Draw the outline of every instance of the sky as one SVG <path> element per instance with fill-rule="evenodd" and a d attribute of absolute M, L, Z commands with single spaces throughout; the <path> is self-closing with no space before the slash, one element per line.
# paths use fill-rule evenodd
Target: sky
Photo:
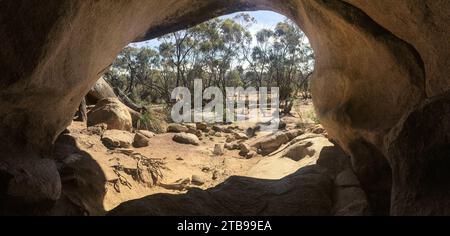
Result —
<path fill-rule="evenodd" d="M 254 35 L 259 31 L 262 29 L 269 28 L 273 28 L 275 27 L 277 23 L 284 21 L 286 17 L 277 13 L 270 11 L 256 11 L 254 12 L 245 12 L 248 13 L 254 17 L 257 22 L 257 23 L 252 25 L 248 30 Z M 139 47 L 149 47 L 156 48 L 159 46 L 160 42 L 156 39 L 148 41 L 139 43 L 130 44 L 132 45 L 130 46 Z M 221 17 L 219 17 L 223 19 L 232 18 L 238 14 L 240 13 L 233 13 L 235 14 L 226 15 Z"/>

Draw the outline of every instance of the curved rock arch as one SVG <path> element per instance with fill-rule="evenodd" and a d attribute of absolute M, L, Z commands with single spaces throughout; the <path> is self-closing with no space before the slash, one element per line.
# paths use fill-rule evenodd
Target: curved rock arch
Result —
<path fill-rule="evenodd" d="M 393 127 L 412 109 L 427 98 L 441 94 L 450 88 L 448 57 L 450 50 L 448 23 L 450 19 L 450 7 L 443 1 L 427 0 L 418 2 L 414 0 L 397 1 L 329 0 L 187 0 L 179 1 L 133 0 L 113 1 L 105 0 L 49 1 L 45 5 L 38 1 L 0 1 L 0 69 L 3 73 L 0 86 L 0 123 L 2 155 L 0 162 L 1 195 L 7 198 L 13 197 L 25 202 L 52 201 L 58 199 L 61 187 L 57 171 L 51 160 L 44 158 L 50 156 L 53 142 L 69 123 L 81 99 L 114 59 L 123 47 L 130 42 L 149 39 L 196 24 L 214 17 L 243 10 L 272 10 L 287 16 L 299 24 L 309 38 L 316 53 L 317 60 L 313 83 L 314 101 L 318 115 L 332 137 L 351 155 L 354 168 L 369 195 L 373 208 L 385 214 L 389 207 L 390 169 L 386 158 L 384 140 Z M 399 174 L 394 171 L 394 181 Z M 391 165 L 395 159 L 390 157 Z"/>

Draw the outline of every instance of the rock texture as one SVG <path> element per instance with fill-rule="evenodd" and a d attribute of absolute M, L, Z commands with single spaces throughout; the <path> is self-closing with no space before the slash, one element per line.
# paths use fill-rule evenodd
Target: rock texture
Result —
<path fill-rule="evenodd" d="M 107 98 L 109 99 L 104 99 L 98 102 L 96 106 L 88 113 L 88 126 L 93 126 L 99 124 L 106 124 L 108 129 L 113 130 L 113 129 L 118 130 L 132 131 L 133 126 L 132 125 L 132 118 L 129 112 L 127 107 L 121 103 L 118 99 L 114 98 Z"/>
<path fill-rule="evenodd" d="M 450 205 L 450 185 L 448 181 L 450 176 L 450 162 L 449 158 L 450 152 L 450 94 L 448 93 L 428 100 L 410 112 L 391 132 L 385 141 L 387 147 L 385 151 L 387 157 L 388 157 L 394 173 L 402 173 L 393 175 L 392 210 L 392 215 L 450 215 L 450 209 L 446 207 Z"/>
<path fill-rule="evenodd" d="M 106 147 L 111 148 L 109 149 L 122 148 L 127 148 L 131 147 L 132 144 L 135 139 L 134 138 L 133 134 L 130 133 L 126 131 L 118 130 L 108 130 L 103 134 L 102 139 L 102 141 Z"/>
<path fill-rule="evenodd" d="M 432 188 L 431 192 L 422 192 L 399 183 L 408 175 L 402 163 L 410 163 L 409 155 L 388 154 L 385 150 L 393 150 L 397 153 L 403 153 L 418 146 L 397 145 L 393 148 L 386 148 L 384 140 L 390 132 L 412 108 L 429 98 L 441 95 L 450 89 L 448 56 L 450 52 L 450 7 L 447 1 L 439 0 L 370 1 L 358 0 L 219 0 L 215 1 L 197 0 L 166 1 L 146 0 L 115 1 L 103 0 L 47 1 L 45 5 L 35 1 L 0 1 L 0 69 L 2 73 L 0 89 L 0 125 L 1 165 L 6 167 L 8 173 L 21 164 L 20 160 L 48 158 L 56 138 L 70 122 L 80 102 L 125 45 L 133 41 L 149 39 L 193 25 L 216 16 L 243 10 L 271 10 L 284 14 L 299 24 L 309 37 L 316 54 L 316 71 L 313 77 L 312 92 L 318 116 L 331 138 L 337 141 L 352 158 L 352 165 L 374 208 L 378 209 L 378 214 L 388 214 L 390 206 L 389 198 L 391 171 L 394 181 L 394 212 L 401 214 L 440 214 L 450 209 L 442 198 L 437 197 L 428 205 L 420 200 L 442 195 L 445 190 L 434 186 L 432 182 L 422 180 L 422 186 Z M 25 169 L 39 176 L 49 184 L 48 191 L 57 193 L 60 182 L 56 177 L 49 180 L 45 176 L 57 176 L 57 172 L 47 168 L 36 168 L 26 165 Z M 403 192 L 421 196 L 420 199 L 411 197 L 407 202 L 420 208 L 406 208 L 397 201 Z M 428 169 L 440 168 L 440 161 L 430 162 L 428 167 L 417 167 L 420 174 Z M 22 179 L 13 173 L 1 182 L 19 183 Z M 429 142 L 429 153 L 443 153 L 442 147 Z M 445 125 L 437 121 L 436 130 L 445 130 Z M 7 191 L 2 189 L 2 194 L 8 199 L 13 196 Z M 418 132 L 418 140 L 423 140 L 428 135 Z M 47 194 L 50 203 L 55 195 Z M 435 210 L 437 205 L 441 205 L 441 210 Z M 430 112 L 426 109 L 417 112 Z M 25 196 L 24 203 L 29 202 Z"/>
<path fill-rule="evenodd" d="M 99 101 L 108 98 L 117 98 L 117 97 L 112 88 L 103 78 L 100 78 L 90 90 L 87 96 L 88 100 L 92 103 L 95 104 Z"/>
<path fill-rule="evenodd" d="M 132 201 L 127 202 L 112 210 L 107 214 L 115 216 L 252 216 L 256 215 L 267 216 L 284 216 L 315 215 L 322 216 L 332 214 L 332 204 L 331 194 L 333 183 L 324 173 L 322 168 L 316 166 L 303 169 L 289 176 L 280 180 L 264 180 L 242 177 L 232 177 L 224 183 L 214 188 L 206 190 L 192 189 L 186 194 L 181 195 L 159 194 Z"/>
<path fill-rule="evenodd" d="M 200 144 L 200 140 L 199 139 L 196 135 L 188 133 L 178 133 L 180 134 L 175 134 L 173 138 L 173 141 L 177 142 L 177 143 L 194 145 L 197 146 Z"/>

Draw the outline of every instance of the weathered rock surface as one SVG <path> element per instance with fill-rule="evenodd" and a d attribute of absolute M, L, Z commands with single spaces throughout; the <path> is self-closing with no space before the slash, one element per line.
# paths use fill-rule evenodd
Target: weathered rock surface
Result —
<path fill-rule="evenodd" d="M 177 142 L 177 143 L 194 145 L 197 146 L 200 144 L 200 140 L 199 139 L 196 135 L 187 133 L 181 133 L 179 134 L 175 134 L 173 138 L 173 141 Z"/>
<path fill-rule="evenodd" d="M 296 134 L 299 135 L 301 131 L 290 131 L 286 132 L 280 131 L 279 132 L 260 138 L 249 143 L 250 146 L 260 150 L 262 155 L 267 155 L 275 151 L 279 148 L 284 144 L 288 143 L 290 141 L 294 138 Z"/>
<path fill-rule="evenodd" d="M 156 134 L 150 131 L 146 130 L 139 130 L 136 132 L 150 139 L 156 135 Z"/>
<path fill-rule="evenodd" d="M 277 215 L 279 216 L 318 215 L 320 216 L 332 214 L 332 207 L 333 203 L 331 197 L 333 184 L 332 180 L 328 178 L 320 167 L 308 167 L 297 172 L 280 180 L 264 180 L 242 177 L 232 177 L 224 183 L 214 188 L 206 190 L 192 189 L 186 194 L 181 195 L 159 194 L 124 203 L 107 214 L 115 216 L 226 216 L 232 215 L 235 216 L 250 216 L 254 215 L 269 216 Z"/>
<path fill-rule="evenodd" d="M 220 156 L 224 154 L 224 146 L 220 144 L 216 144 L 214 147 L 213 154 L 216 156 Z"/>
<path fill-rule="evenodd" d="M 199 130 L 204 131 L 202 132 L 207 132 L 208 130 L 208 124 L 206 123 L 196 123 L 196 129 Z"/>
<path fill-rule="evenodd" d="M 342 0 L 261 0 L 175 1 L 138 0 L 128 1 L 125 5 L 118 1 L 100 1 L 88 0 L 66 1 L 52 0 L 43 5 L 37 2 L 20 2 L 2 1 L 0 9 L 0 70 L 2 74 L 0 90 L 0 134 L 0 144 L 3 151 L 1 159 L 18 156 L 29 158 L 49 155 L 56 138 L 70 123 L 81 101 L 122 48 L 130 42 L 154 38 L 220 15 L 245 10 L 274 10 L 287 16 L 299 24 L 308 36 L 315 51 L 316 62 L 312 85 L 313 98 L 318 116 L 331 138 L 337 141 L 352 158 L 352 165 L 371 203 L 379 209 L 379 214 L 388 214 L 390 206 L 389 197 L 392 164 L 394 199 L 401 199 L 399 193 L 415 192 L 407 185 L 398 184 L 408 176 L 408 170 L 396 163 L 411 163 L 407 156 L 394 154 L 396 162 L 386 160 L 386 150 L 392 150 L 390 143 L 388 149 L 383 141 L 390 132 L 412 108 L 421 103 L 428 97 L 441 95 L 450 89 L 448 58 L 450 51 L 450 7 L 447 1 L 428 0 L 380 1 Z M 450 209 L 441 194 L 448 192 L 432 183 L 413 176 L 424 188 L 429 187 L 434 191 L 424 191 L 420 199 L 408 198 L 405 205 L 394 200 L 395 214 L 438 214 Z M 415 146 L 396 145 L 397 153 L 407 152 L 416 148 L 416 143 L 407 142 Z M 428 167 L 417 167 L 420 173 L 439 167 L 440 161 L 427 163 Z M 436 129 L 445 130 L 445 125 L 437 121 Z M 426 133 L 418 133 L 418 141 L 428 137 Z M 428 202 L 430 209 L 426 210 L 427 204 L 423 199 L 433 199 Z M 438 205 L 442 206 L 437 211 L 431 210 Z M 409 204 L 421 207 L 409 209 Z"/>
<path fill-rule="evenodd" d="M 183 125 L 175 123 L 171 124 L 169 124 L 167 128 L 167 132 L 170 133 L 185 133 L 189 131 L 189 128 Z"/>
<path fill-rule="evenodd" d="M 107 98 L 109 99 L 104 99 L 98 102 L 96 106 L 88 114 L 88 126 L 93 126 L 99 124 L 106 124 L 108 129 L 113 130 L 113 129 L 118 130 L 132 131 L 133 126 L 132 125 L 132 118 L 129 112 L 127 107 L 121 103 L 118 99 L 114 98 Z"/>
<path fill-rule="evenodd" d="M 385 151 L 394 172 L 402 174 L 393 175 L 392 207 L 391 212 L 394 215 L 449 215 L 450 211 L 447 207 L 450 203 L 450 185 L 448 181 L 450 174 L 449 170 L 450 166 L 450 93 L 446 94 L 429 99 L 413 110 L 398 125 L 385 140 L 387 147 Z"/>
<path fill-rule="evenodd" d="M 140 133 L 136 133 L 134 137 L 133 146 L 137 148 L 140 148 L 149 146 L 150 139 L 144 135 Z"/>
<path fill-rule="evenodd" d="M 352 166 L 348 157 L 340 148 L 329 141 L 321 135 L 315 135 L 307 134 L 298 137 L 289 144 L 270 156 L 262 160 L 257 164 L 248 172 L 248 176 L 256 178 L 273 179 L 279 179 L 291 174 L 304 167 L 312 165 L 316 165 L 323 167 L 331 177 L 335 178 L 337 174 Z"/>
<path fill-rule="evenodd" d="M 111 148 L 109 149 L 122 148 L 130 148 L 134 140 L 134 135 L 126 131 L 118 130 L 106 130 L 102 137 L 102 141 L 106 147 Z"/>
<path fill-rule="evenodd" d="M 91 103 L 96 104 L 101 100 L 108 98 L 117 98 L 117 97 L 112 88 L 103 78 L 100 78 L 90 90 L 87 96 L 88 99 Z"/>

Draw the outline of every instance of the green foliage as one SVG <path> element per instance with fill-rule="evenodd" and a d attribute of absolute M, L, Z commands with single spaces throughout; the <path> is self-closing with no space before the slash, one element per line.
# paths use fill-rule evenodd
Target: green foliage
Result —
<path fill-rule="evenodd" d="M 164 133 L 165 131 L 164 120 L 153 115 L 151 111 L 148 111 L 142 114 L 138 124 L 138 128 L 148 130 L 158 134 Z"/>
<path fill-rule="evenodd" d="M 228 87 L 251 86 L 280 87 L 280 100 L 285 101 L 293 98 L 300 90 L 309 89 L 309 79 L 314 67 L 314 54 L 304 33 L 292 22 L 288 20 L 278 23 L 274 29 L 262 29 L 253 36 L 248 29 L 257 22 L 248 14 L 242 13 L 231 19 L 216 18 L 198 25 L 192 28 L 169 34 L 158 39 L 161 43 L 157 49 L 125 47 L 105 76 L 112 86 L 120 89 L 134 101 L 143 104 L 160 103 L 171 104 L 171 92 L 175 87 L 182 86 L 193 89 L 193 83 L 195 79 L 202 79 L 205 87 L 215 86 L 224 90 Z"/>

